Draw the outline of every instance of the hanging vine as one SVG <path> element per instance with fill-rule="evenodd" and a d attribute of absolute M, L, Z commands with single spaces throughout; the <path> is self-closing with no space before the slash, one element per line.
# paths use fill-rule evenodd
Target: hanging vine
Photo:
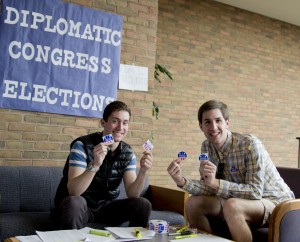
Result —
<path fill-rule="evenodd" d="M 154 77 L 155 80 L 159 83 L 161 83 L 160 74 L 162 74 L 166 76 L 171 80 L 173 81 L 174 80 L 171 72 L 167 70 L 168 69 L 159 64 L 155 64 Z M 155 116 L 157 120 L 159 115 L 160 110 L 158 105 L 157 103 L 153 101 L 152 114 L 152 116 Z"/>

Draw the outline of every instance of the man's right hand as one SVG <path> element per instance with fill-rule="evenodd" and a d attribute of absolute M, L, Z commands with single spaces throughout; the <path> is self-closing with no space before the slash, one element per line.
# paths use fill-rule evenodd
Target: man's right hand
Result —
<path fill-rule="evenodd" d="M 100 143 L 94 147 L 93 154 L 94 157 L 93 164 L 96 167 L 100 167 L 102 164 L 104 159 L 107 154 L 109 148 L 107 144 L 100 142 L 102 143 Z"/>
<path fill-rule="evenodd" d="M 184 177 L 182 175 L 180 164 L 181 160 L 180 159 L 176 159 L 171 162 L 167 169 L 168 172 L 171 177 L 179 187 L 185 186 L 184 185 L 186 181 Z"/>

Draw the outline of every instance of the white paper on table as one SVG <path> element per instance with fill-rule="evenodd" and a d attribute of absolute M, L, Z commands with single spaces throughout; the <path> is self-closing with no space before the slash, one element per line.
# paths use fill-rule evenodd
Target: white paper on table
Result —
<path fill-rule="evenodd" d="M 22 242 L 44 242 L 36 235 L 30 235 L 28 236 L 16 236 L 16 240 L 17 239 Z"/>
<path fill-rule="evenodd" d="M 149 230 L 145 228 L 141 227 L 108 227 L 104 228 L 109 231 L 117 237 L 117 241 L 128 241 L 139 240 L 152 239 L 155 235 L 155 231 Z M 135 229 L 137 228 L 138 229 L 141 235 L 141 238 L 137 238 L 135 233 Z"/>
<path fill-rule="evenodd" d="M 90 241 L 92 240 L 88 240 L 87 235 L 78 230 L 74 229 L 75 230 L 66 230 L 48 231 L 46 232 L 36 231 L 37 235 L 41 238 L 43 242 L 71 242 L 86 241 Z"/>
<path fill-rule="evenodd" d="M 204 242 L 228 242 L 232 240 L 227 240 L 227 239 L 212 235 L 204 234 L 198 234 L 198 236 L 194 237 L 187 238 L 183 239 L 179 239 L 175 240 L 176 239 L 170 240 L 168 241 L 172 242 Z"/>
<path fill-rule="evenodd" d="M 85 227 L 79 230 L 81 231 L 81 232 L 85 234 L 86 234 L 86 235 L 91 241 L 96 242 L 104 242 L 113 241 L 117 238 L 113 235 L 109 237 L 103 236 L 98 235 L 90 234 L 90 230 L 94 230 L 94 229 L 89 227 Z M 106 230 L 101 230 L 97 229 L 97 231 L 109 232 Z"/>

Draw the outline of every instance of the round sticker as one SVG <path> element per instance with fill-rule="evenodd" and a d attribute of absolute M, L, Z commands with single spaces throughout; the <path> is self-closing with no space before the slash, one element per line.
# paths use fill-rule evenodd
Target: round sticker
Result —
<path fill-rule="evenodd" d="M 199 160 L 208 160 L 208 153 L 204 153 L 202 154 L 199 155 Z"/>
<path fill-rule="evenodd" d="M 181 160 L 185 160 L 187 157 L 187 156 L 186 152 L 182 151 L 181 150 L 178 154 L 178 158 Z"/>
<path fill-rule="evenodd" d="M 112 134 L 109 134 L 102 137 L 102 138 L 104 142 L 105 143 L 109 144 L 113 144 L 114 142 L 114 140 Z"/>

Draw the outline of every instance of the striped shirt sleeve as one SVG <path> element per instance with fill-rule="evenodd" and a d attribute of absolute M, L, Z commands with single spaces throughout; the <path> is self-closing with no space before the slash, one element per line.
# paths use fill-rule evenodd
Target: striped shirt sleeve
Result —
<path fill-rule="evenodd" d="M 69 166 L 76 167 L 80 167 L 85 169 L 87 166 L 87 160 L 86 162 L 87 156 L 84 149 L 83 144 L 81 141 L 76 141 L 73 145 L 70 152 L 69 161 Z"/>
<path fill-rule="evenodd" d="M 135 154 L 134 154 L 131 160 L 125 169 L 125 171 L 135 171 L 136 169 L 136 163 L 137 163 Z"/>
<path fill-rule="evenodd" d="M 69 166 L 76 167 L 80 167 L 86 169 L 87 165 L 87 156 L 84 149 L 83 143 L 80 141 L 76 141 L 73 145 L 71 149 L 69 160 Z M 129 163 L 125 169 L 125 171 L 135 171 L 136 169 L 136 158 L 135 153 Z"/>

